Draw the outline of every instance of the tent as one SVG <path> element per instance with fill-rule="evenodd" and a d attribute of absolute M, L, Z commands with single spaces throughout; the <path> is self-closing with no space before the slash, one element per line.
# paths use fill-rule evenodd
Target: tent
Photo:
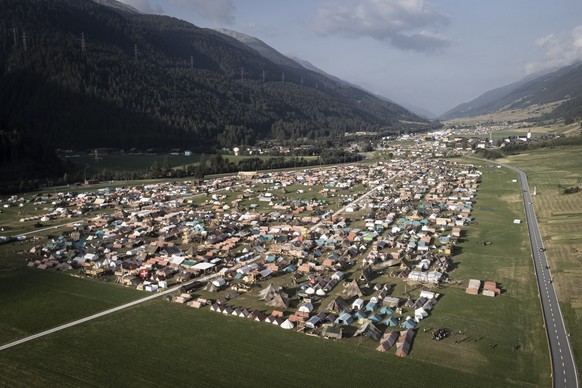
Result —
<path fill-rule="evenodd" d="M 367 304 L 365 308 L 367 312 L 372 312 L 376 309 L 377 305 L 377 301 L 370 300 Z"/>
<path fill-rule="evenodd" d="M 325 310 L 328 311 L 333 311 L 340 312 L 348 309 L 349 305 L 348 304 L 344 299 L 339 296 L 338 295 L 335 299 L 328 304 Z"/>
<path fill-rule="evenodd" d="M 343 291 L 349 299 L 349 297 L 360 297 L 364 296 L 356 280 L 353 280 L 353 281 L 345 285 Z"/>
<path fill-rule="evenodd" d="M 392 332 L 385 333 L 380 340 L 380 344 L 376 349 L 376 350 L 381 352 L 385 352 L 393 346 L 396 342 L 400 335 L 401 334 L 397 331 L 390 331 Z"/>
<path fill-rule="evenodd" d="M 364 302 L 362 299 L 358 298 L 351 304 L 352 309 L 361 310 L 363 308 Z"/>
<path fill-rule="evenodd" d="M 413 330 L 406 330 L 401 332 L 396 345 L 397 346 L 396 355 L 400 357 L 405 357 L 409 354 L 413 338 L 415 334 Z"/>
<path fill-rule="evenodd" d="M 350 313 L 344 312 L 339 315 L 339 316 L 334 322 L 335 324 L 344 325 L 350 325 L 354 320 Z"/>
<path fill-rule="evenodd" d="M 362 273 L 360 277 L 360 281 L 365 282 L 369 282 L 372 280 L 374 273 L 371 266 L 369 265 L 362 270 Z"/>
<path fill-rule="evenodd" d="M 398 326 L 399 321 L 398 320 L 397 318 L 393 317 L 387 317 L 382 323 L 386 325 L 387 326 L 393 327 Z"/>
<path fill-rule="evenodd" d="M 376 348 L 377 351 L 382 352 L 386 352 L 390 349 L 391 345 L 387 342 L 380 342 L 380 343 Z"/>
<path fill-rule="evenodd" d="M 389 315 L 393 314 L 394 313 L 394 309 L 388 306 L 383 306 L 379 311 L 380 314 Z"/>
<path fill-rule="evenodd" d="M 423 319 L 428 316 L 428 313 L 422 307 L 415 310 L 415 319 L 417 322 Z"/>
<path fill-rule="evenodd" d="M 374 323 L 380 323 L 378 322 L 382 321 L 382 317 L 379 314 L 375 313 L 371 313 L 367 318 L 369 320 L 373 322 Z"/>
<path fill-rule="evenodd" d="M 294 324 L 288 319 L 287 319 L 279 326 L 282 328 L 287 330 L 292 329 L 294 328 Z"/>
<path fill-rule="evenodd" d="M 298 309 L 299 312 L 304 312 L 309 313 L 313 311 L 314 307 L 312 303 L 306 302 L 307 303 L 303 303 Z"/>
<path fill-rule="evenodd" d="M 417 323 L 410 317 L 407 317 L 405 321 L 400 324 L 401 327 L 405 329 L 411 329 L 415 328 Z"/>
<path fill-rule="evenodd" d="M 354 335 L 354 337 L 361 335 L 367 336 L 371 338 L 375 341 L 379 341 L 382 335 L 382 333 L 372 322 L 368 321 L 360 326 Z"/>
<path fill-rule="evenodd" d="M 326 325 L 322 334 L 325 338 L 328 338 L 341 339 L 343 335 L 343 329 L 339 327 L 335 327 L 330 325 Z"/>
<path fill-rule="evenodd" d="M 285 293 L 280 292 L 282 293 L 277 293 L 273 298 L 266 303 L 267 306 L 283 309 L 288 309 L 289 305 L 288 295 Z"/>
<path fill-rule="evenodd" d="M 309 318 L 309 320 L 305 323 L 305 327 L 308 328 L 313 329 L 320 324 L 321 324 L 321 318 L 320 320 L 319 316 L 316 315 Z"/>
<path fill-rule="evenodd" d="M 232 307 L 228 306 L 224 306 L 223 310 L 222 308 L 222 313 L 225 315 L 231 315 L 234 311 L 234 309 Z"/>
<path fill-rule="evenodd" d="M 259 294 L 260 300 L 264 300 L 269 301 L 274 298 L 275 294 L 277 294 L 281 289 L 281 287 L 276 287 L 271 283 L 265 288 L 259 292 Z"/>

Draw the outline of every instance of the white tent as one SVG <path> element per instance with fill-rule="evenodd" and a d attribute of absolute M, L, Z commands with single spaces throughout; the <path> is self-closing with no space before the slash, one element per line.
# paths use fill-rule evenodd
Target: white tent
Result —
<path fill-rule="evenodd" d="M 352 304 L 352 309 L 356 309 L 359 310 L 363 308 L 364 302 L 365 301 L 360 298 L 357 298 Z"/>
<path fill-rule="evenodd" d="M 415 310 L 415 319 L 417 322 L 428 316 L 428 315 L 427 311 L 423 308 L 422 307 Z"/>
<path fill-rule="evenodd" d="M 288 319 L 287 318 L 280 326 L 280 327 L 287 330 L 292 329 L 294 328 L 294 324 Z"/>

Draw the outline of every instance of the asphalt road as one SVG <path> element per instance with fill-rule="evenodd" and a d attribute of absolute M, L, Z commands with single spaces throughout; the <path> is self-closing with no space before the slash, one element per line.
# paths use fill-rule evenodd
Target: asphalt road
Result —
<path fill-rule="evenodd" d="M 502 165 L 518 173 L 520 178 L 526 217 L 536 277 L 548 341 L 551 358 L 553 387 L 557 388 L 568 387 L 578 387 L 578 378 L 575 364 L 569 341 L 569 335 L 566 329 L 555 289 L 550 267 L 547 260 L 527 181 L 526 173 L 512 166 Z"/>

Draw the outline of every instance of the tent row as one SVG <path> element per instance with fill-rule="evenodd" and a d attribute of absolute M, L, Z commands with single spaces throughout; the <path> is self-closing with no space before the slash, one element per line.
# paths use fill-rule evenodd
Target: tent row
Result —
<path fill-rule="evenodd" d="M 258 322 L 266 322 L 280 327 L 284 329 L 293 329 L 296 325 L 288 318 L 284 317 L 282 313 L 275 311 L 270 315 L 268 315 L 258 310 L 250 310 L 238 307 L 237 309 L 227 305 L 221 305 L 216 303 L 210 306 L 210 310 L 225 315 L 251 319 Z"/>

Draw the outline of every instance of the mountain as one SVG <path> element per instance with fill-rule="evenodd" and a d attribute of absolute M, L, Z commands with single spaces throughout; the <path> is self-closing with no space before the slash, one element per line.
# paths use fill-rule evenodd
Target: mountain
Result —
<path fill-rule="evenodd" d="M 115 0 L 92 0 L 93 2 L 106 6 L 123 13 L 136 14 L 140 14 L 141 12 L 129 5 L 120 2 Z"/>
<path fill-rule="evenodd" d="M 329 74 L 323 70 L 317 67 L 308 61 L 297 57 L 292 57 L 291 59 L 299 64 L 304 68 L 319 74 L 335 82 L 340 85 L 344 86 L 353 87 L 359 88 L 365 91 L 366 90 L 354 84 L 352 84 L 335 76 Z"/>
<path fill-rule="evenodd" d="M 375 93 L 373 93 L 358 85 L 350 83 L 335 76 L 329 74 L 323 70 L 317 67 L 308 61 L 300 58 L 294 57 L 290 58 L 305 68 L 320 74 L 326 77 L 340 85 L 358 88 L 368 93 L 372 94 L 378 98 L 387 102 L 392 103 L 397 103 L 393 100 Z M 425 119 L 430 120 L 436 119 L 437 115 L 425 109 L 416 106 L 411 104 L 402 103 L 398 102 L 398 104 L 406 109 L 411 112 Z"/>
<path fill-rule="evenodd" d="M 336 87 L 338 86 L 359 89 L 364 92 L 373 95 L 379 99 L 392 104 L 397 104 L 393 100 L 371 92 L 360 86 L 349 82 L 332 75 L 317 67 L 308 61 L 297 57 L 290 57 L 286 56 L 257 38 L 236 31 L 225 29 L 217 29 L 217 31 L 232 37 L 254 49 L 262 56 L 278 64 L 295 68 L 302 68 L 313 72 L 323 76 L 329 80 L 336 83 Z M 428 120 L 436 118 L 436 115 L 420 108 L 409 105 L 399 104 L 401 106 L 420 117 Z"/>
<path fill-rule="evenodd" d="M 0 179 L 9 175 L 20 177 L 19 170 L 5 167 L 17 163 L 35 166 L 41 154 L 52 160 L 51 150 L 55 148 L 80 149 L 100 147 L 128 148 L 190 148 L 195 151 L 208 152 L 218 147 L 251 144 L 261 139 L 277 139 L 281 141 L 308 141 L 343 138 L 343 132 L 362 131 L 397 130 L 411 122 L 427 123 L 398 105 L 387 102 L 356 88 L 338 88 L 336 83 L 289 60 L 258 54 L 257 50 L 231 37 L 210 29 L 200 28 L 181 20 L 165 16 L 143 14 L 112 0 L 91 1 L 87 0 L 0 0 L 0 111 Z"/>
<path fill-rule="evenodd" d="M 511 110 L 522 109 L 538 104 L 545 104 L 566 101 L 560 105 L 551 113 L 547 114 L 542 118 L 553 118 L 557 117 L 572 119 L 579 116 L 577 112 L 581 104 L 579 100 L 582 96 L 582 63 L 577 63 L 549 72 L 530 76 L 511 84 L 491 90 L 469 102 L 461 104 L 440 116 L 441 120 L 465 117 L 472 117 L 492 113 Z"/>
<path fill-rule="evenodd" d="M 215 30 L 223 34 L 231 37 L 248 46 L 257 51 L 260 55 L 276 64 L 296 69 L 302 69 L 301 65 L 292 59 L 282 54 L 259 39 L 239 32 L 223 28 Z"/>

